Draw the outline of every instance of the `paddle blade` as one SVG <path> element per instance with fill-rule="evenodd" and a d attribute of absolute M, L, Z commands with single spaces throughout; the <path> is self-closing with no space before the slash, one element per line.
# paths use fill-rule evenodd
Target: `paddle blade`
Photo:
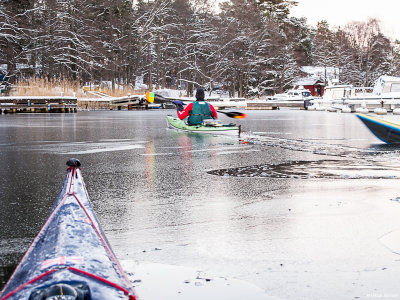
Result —
<path fill-rule="evenodd" d="M 227 112 L 219 111 L 218 109 L 218 112 L 222 113 L 228 116 L 229 117 L 238 119 L 242 119 L 247 117 L 247 114 L 242 113 L 238 112 Z"/>
<path fill-rule="evenodd" d="M 148 92 L 150 91 L 146 92 L 146 100 L 150 103 L 154 103 L 154 93 L 152 92 Z"/>
<path fill-rule="evenodd" d="M 233 118 L 240 119 L 246 118 L 248 116 L 246 115 L 248 114 L 240 113 L 240 115 L 233 116 Z"/>

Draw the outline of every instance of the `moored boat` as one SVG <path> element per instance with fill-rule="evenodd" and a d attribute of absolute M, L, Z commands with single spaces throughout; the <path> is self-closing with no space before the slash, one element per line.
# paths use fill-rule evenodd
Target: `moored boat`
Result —
<path fill-rule="evenodd" d="M 180 130 L 190 132 L 203 133 L 210 134 L 235 135 L 240 136 L 241 129 L 240 124 L 238 127 L 234 124 L 225 124 L 193 125 L 189 125 L 185 123 L 185 121 L 179 119 L 171 116 L 167 116 L 167 121 L 170 127 Z"/>
<path fill-rule="evenodd" d="M 400 144 L 400 124 L 393 123 L 388 121 L 377 118 L 363 114 L 357 113 L 356 115 L 374 135 L 378 138 L 384 142 L 388 144 Z"/>
<path fill-rule="evenodd" d="M 68 168 L 67 174 L 61 191 L 49 217 L 29 248 L 4 288 L 0 293 L 0 299 L 59 300 L 100 300 L 123 299 L 132 300 L 137 299 L 134 290 L 114 254 L 101 228 L 91 205 L 83 180 L 80 169 L 80 162 L 74 158 L 67 162 Z"/>
<path fill-rule="evenodd" d="M 325 91 L 322 99 L 315 99 L 311 101 L 314 105 L 318 105 L 326 108 L 337 105 L 346 105 L 350 107 L 352 111 L 357 111 L 357 109 L 361 107 L 373 111 L 376 109 L 385 109 L 388 113 L 400 105 L 400 77 L 392 77 L 383 75 L 376 80 L 373 87 L 354 87 L 351 85 L 334 85 L 325 87 Z M 378 110 L 378 114 L 382 112 Z"/>
<path fill-rule="evenodd" d="M 286 93 L 278 94 L 274 96 L 267 97 L 269 101 L 291 101 L 289 102 L 298 101 L 303 102 L 306 100 L 310 100 L 314 99 L 311 94 L 309 90 L 301 86 L 300 88 L 288 90 Z"/>

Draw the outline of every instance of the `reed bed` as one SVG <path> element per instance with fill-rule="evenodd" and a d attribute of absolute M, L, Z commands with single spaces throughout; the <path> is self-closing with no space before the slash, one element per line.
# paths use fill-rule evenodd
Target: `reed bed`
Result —
<path fill-rule="evenodd" d="M 107 95 L 111 97 L 123 97 L 129 95 L 140 95 L 145 94 L 146 90 L 142 89 L 143 90 L 134 89 L 130 87 L 124 86 L 119 86 L 117 87 L 113 90 L 110 88 L 106 86 L 91 85 L 87 85 L 82 88 L 86 95 L 85 97 L 94 97 L 95 92 L 99 92 L 103 94 Z"/>
<path fill-rule="evenodd" d="M 128 94 L 133 95 L 145 94 L 145 90 L 134 90 L 133 88 L 124 86 L 119 86 L 113 90 L 110 87 L 91 84 L 90 85 L 82 86 L 77 82 L 66 80 L 50 80 L 39 78 L 31 78 L 33 79 L 19 81 L 15 83 L 10 93 L 10 96 L 59 96 L 62 94 L 65 96 L 75 96 L 78 98 L 91 98 L 102 97 L 97 92 L 105 95 L 103 96 L 118 97 L 128 96 Z"/>
<path fill-rule="evenodd" d="M 83 92 L 79 85 L 75 82 L 64 80 L 52 80 L 33 78 L 32 79 L 19 81 L 14 84 L 12 89 L 10 95 L 15 96 L 60 96 L 61 92 L 65 96 L 73 96 L 74 94 L 79 97 L 82 92 L 83 95 Z"/>

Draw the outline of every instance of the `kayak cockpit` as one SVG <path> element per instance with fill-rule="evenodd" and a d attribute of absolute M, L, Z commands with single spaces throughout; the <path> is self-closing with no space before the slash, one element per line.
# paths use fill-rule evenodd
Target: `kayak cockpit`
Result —
<path fill-rule="evenodd" d="M 32 292 L 28 300 L 82 300 L 91 299 L 89 287 L 83 282 L 71 282 L 65 283 L 61 282 L 59 283 L 53 284 L 49 286 L 44 286 L 33 291 Z"/>
<path fill-rule="evenodd" d="M 183 120 L 171 116 L 167 116 L 167 125 L 171 128 L 189 132 L 198 133 L 212 134 L 221 135 L 233 135 L 240 136 L 241 131 L 240 126 L 231 123 L 227 124 L 223 124 L 217 120 L 203 120 L 206 121 L 202 124 L 194 125 L 189 125 Z"/>

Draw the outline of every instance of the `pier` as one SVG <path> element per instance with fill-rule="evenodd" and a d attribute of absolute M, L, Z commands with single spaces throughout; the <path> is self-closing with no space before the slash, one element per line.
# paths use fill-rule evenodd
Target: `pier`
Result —
<path fill-rule="evenodd" d="M 128 110 L 139 109 L 162 108 L 176 108 L 171 102 L 159 103 L 148 103 L 145 99 L 143 95 L 129 95 L 121 97 L 80 98 L 61 95 L 59 96 L 22 96 L 0 97 L 0 114 L 15 113 L 76 113 L 78 109 L 85 110 Z M 304 109 L 304 105 L 303 101 L 278 101 L 246 100 L 243 98 L 211 98 L 207 100 L 217 109 L 223 109 L 236 108 L 250 110 L 277 110 L 281 108 L 295 108 Z M 192 102 L 183 100 L 186 104 Z"/>
<path fill-rule="evenodd" d="M 113 110 L 120 110 L 125 109 L 129 110 L 138 109 L 146 109 L 150 106 L 142 96 L 136 95 L 133 96 L 129 95 L 122 97 L 113 97 L 91 98 L 79 98 L 77 102 L 80 109 L 87 110 L 98 110 L 102 109 Z"/>
<path fill-rule="evenodd" d="M 76 113 L 78 108 L 77 101 L 77 97 L 51 96 L 14 96 L 10 97 L 0 97 L 0 114 L 15 113 L 44 113 L 48 112 L 57 113 Z"/>
<path fill-rule="evenodd" d="M 304 101 L 253 101 L 249 100 L 251 101 L 246 101 L 247 103 L 246 110 L 278 110 L 281 108 L 295 108 L 304 109 Z"/>
<path fill-rule="evenodd" d="M 132 110 L 135 106 L 136 108 L 144 106 L 145 108 L 146 100 L 144 99 L 141 98 L 143 97 L 136 95 L 133 96 L 129 95 L 125 97 L 113 98 L 113 99 L 109 101 L 110 110 L 114 110 L 115 109 L 120 110 L 123 108 L 130 110 Z"/>

